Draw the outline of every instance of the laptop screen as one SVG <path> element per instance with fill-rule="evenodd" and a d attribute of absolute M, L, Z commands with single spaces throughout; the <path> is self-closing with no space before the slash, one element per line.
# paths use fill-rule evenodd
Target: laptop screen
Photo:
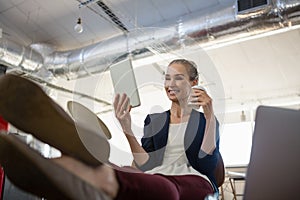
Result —
<path fill-rule="evenodd" d="M 255 126 L 249 166 L 247 172 L 244 199 L 248 200 L 271 199 L 273 200 L 278 199 L 299 199 L 298 188 L 300 184 L 300 111 L 273 107 L 261 106 L 257 108 Z"/>

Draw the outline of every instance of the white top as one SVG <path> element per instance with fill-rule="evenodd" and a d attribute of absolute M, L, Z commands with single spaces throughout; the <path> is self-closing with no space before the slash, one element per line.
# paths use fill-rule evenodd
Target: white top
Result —
<path fill-rule="evenodd" d="M 189 165 L 189 163 L 185 153 L 184 144 L 184 139 L 185 131 L 187 126 L 187 122 L 183 122 L 185 123 L 174 124 L 170 124 L 169 127 L 169 134 L 165 152 L 163 162 L 161 166 L 158 166 L 152 169 L 145 172 L 145 173 L 152 174 L 177 175 L 197 175 L 202 177 L 210 182 L 206 175 L 202 174 Z"/>

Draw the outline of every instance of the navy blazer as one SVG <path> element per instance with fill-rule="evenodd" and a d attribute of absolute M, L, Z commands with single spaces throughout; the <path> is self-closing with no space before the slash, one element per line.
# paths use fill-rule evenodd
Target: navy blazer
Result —
<path fill-rule="evenodd" d="M 218 157 L 219 149 L 219 125 L 216 119 L 216 134 L 217 142 L 216 149 L 214 150 L 212 155 L 205 154 L 200 148 L 202 143 L 205 130 L 206 120 L 203 113 L 199 112 L 195 110 L 192 110 L 191 115 L 188 122 L 187 127 L 185 132 L 184 141 L 185 152 L 190 165 L 195 169 L 201 173 L 206 175 L 211 181 L 216 186 L 216 180 L 214 176 L 214 170 L 216 166 Z M 142 146 L 149 155 L 149 159 L 144 165 L 138 166 L 142 171 L 146 171 L 151 169 L 162 164 L 165 150 L 167 144 L 169 128 L 170 120 L 170 110 L 164 112 L 147 115 L 147 116 L 144 122 L 144 135 L 141 140 Z"/>

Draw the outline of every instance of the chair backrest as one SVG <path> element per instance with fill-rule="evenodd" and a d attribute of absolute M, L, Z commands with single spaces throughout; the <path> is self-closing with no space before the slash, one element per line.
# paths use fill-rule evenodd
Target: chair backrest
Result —
<path fill-rule="evenodd" d="M 214 173 L 217 185 L 217 187 L 219 187 L 224 183 L 225 175 L 225 170 L 223 161 L 222 157 L 220 153 L 218 153 L 218 159 L 216 167 Z"/>

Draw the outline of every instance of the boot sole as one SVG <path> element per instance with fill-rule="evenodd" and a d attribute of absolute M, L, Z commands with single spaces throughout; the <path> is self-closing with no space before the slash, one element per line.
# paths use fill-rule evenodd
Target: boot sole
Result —
<path fill-rule="evenodd" d="M 41 87 L 29 80 L 18 76 L 8 74 L 0 77 L 0 113 L 7 121 L 20 130 L 31 134 L 40 140 L 60 150 L 64 154 L 71 156 L 80 160 L 89 165 L 95 166 L 108 161 L 109 153 L 109 144 L 106 138 L 102 137 L 89 128 L 77 123 L 57 104 L 43 91 Z"/>

